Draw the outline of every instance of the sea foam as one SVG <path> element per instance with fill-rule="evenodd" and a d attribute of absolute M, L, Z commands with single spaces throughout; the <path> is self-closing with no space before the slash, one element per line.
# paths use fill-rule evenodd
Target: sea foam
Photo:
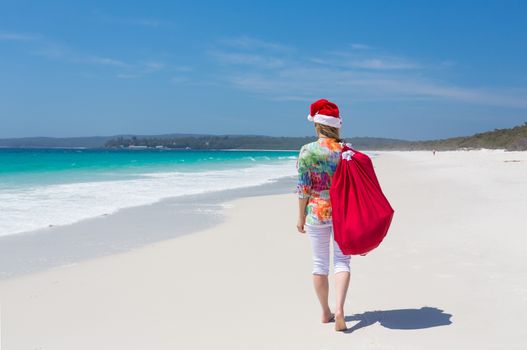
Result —
<path fill-rule="evenodd" d="M 165 198 L 238 188 L 260 185 L 275 181 L 280 178 L 296 174 L 295 161 L 290 158 L 270 164 L 256 164 L 248 167 L 196 172 L 158 172 L 141 174 L 140 178 L 119 180 L 40 185 L 14 189 L 5 189 L 0 192 L 0 236 L 35 230 L 52 226 L 71 224 L 81 220 L 113 213 L 122 208 L 151 204 Z"/>

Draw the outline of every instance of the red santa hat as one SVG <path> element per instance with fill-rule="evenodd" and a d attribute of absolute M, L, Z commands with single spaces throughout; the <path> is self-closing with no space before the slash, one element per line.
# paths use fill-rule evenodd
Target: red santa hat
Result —
<path fill-rule="evenodd" d="M 339 114 L 339 110 L 337 105 L 325 99 L 321 99 L 311 104 L 310 113 L 307 118 L 311 121 L 333 127 L 340 128 L 342 124 L 342 121 Z"/>

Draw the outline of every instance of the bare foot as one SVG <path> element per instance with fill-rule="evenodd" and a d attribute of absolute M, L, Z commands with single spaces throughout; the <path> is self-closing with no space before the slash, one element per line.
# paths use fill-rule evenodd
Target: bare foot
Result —
<path fill-rule="evenodd" d="M 329 323 L 333 321 L 334 321 L 334 319 L 335 315 L 328 310 L 328 311 L 323 313 L 322 318 L 322 323 Z"/>
<path fill-rule="evenodd" d="M 345 331 L 347 328 L 347 326 L 345 322 L 344 314 L 335 314 L 335 330 L 338 331 Z"/>

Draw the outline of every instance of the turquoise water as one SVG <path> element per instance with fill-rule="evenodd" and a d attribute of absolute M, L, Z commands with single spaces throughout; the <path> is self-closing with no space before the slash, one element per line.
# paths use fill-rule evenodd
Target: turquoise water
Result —
<path fill-rule="evenodd" d="M 204 151 L 182 150 L 117 150 L 95 149 L 4 149 L 0 148 L 0 185 L 33 184 L 43 184 L 71 182 L 112 180 L 136 177 L 146 173 L 165 171 L 200 171 L 215 170 L 249 166 L 262 162 L 273 162 L 296 157 L 297 152 L 285 151 Z"/>
<path fill-rule="evenodd" d="M 281 177 L 294 175 L 297 152 L 291 151 L 206 151 L 184 150 L 116 150 L 94 149 L 0 149 L 0 236 L 56 225 L 64 225 L 88 218 L 113 212 L 121 208 L 152 203 L 163 198 L 258 185 L 273 181 Z"/>

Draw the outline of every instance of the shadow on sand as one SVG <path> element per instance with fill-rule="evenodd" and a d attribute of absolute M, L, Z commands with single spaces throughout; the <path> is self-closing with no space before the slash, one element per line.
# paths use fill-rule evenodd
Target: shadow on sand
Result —
<path fill-rule="evenodd" d="M 450 319 L 452 315 L 444 312 L 440 309 L 432 307 L 423 307 L 419 309 L 402 309 L 379 311 L 371 311 L 346 317 L 346 322 L 355 321 L 360 321 L 345 332 L 350 333 L 362 328 L 372 325 L 378 322 L 384 327 L 391 329 L 411 330 L 428 328 L 447 325 L 452 323 Z"/>

